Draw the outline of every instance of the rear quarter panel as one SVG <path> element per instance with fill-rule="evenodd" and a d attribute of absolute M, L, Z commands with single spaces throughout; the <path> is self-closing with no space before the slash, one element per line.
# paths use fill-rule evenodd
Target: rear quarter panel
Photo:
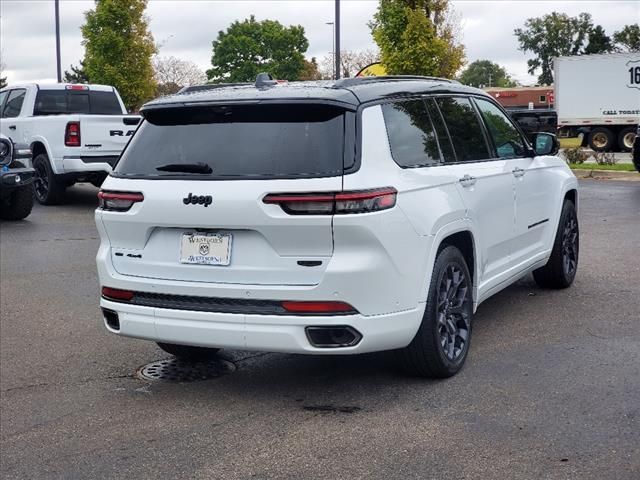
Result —
<path fill-rule="evenodd" d="M 396 216 L 385 215 L 380 217 L 380 223 L 372 223 L 370 218 L 351 218 L 338 216 L 334 217 L 334 234 L 337 254 L 341 242 L 354 235 L 356 228 L 363 232 L 369 230 L 371 236 L 376 238 L 385 250 L 384 254 L 392 268 L 372 272 L 371 278 L 374 282 L 377 276 L 385 275 L 385 289 L 396 303 L 395 307 L 412 308 L 426 301 L 432 269 L 439 240 L 453 232 L 471 228 L 470 224 L 465 218 L 465 208 L 455 186 L 457 180 L 446 166 L 402 169 L 394 162 L 390 151 L 384 118 L 379 104 L 362 109 L 361 167 L 357 172 L 344 176 L 344 190 L 353 190 L 391 186 L 398 190 Z"/>

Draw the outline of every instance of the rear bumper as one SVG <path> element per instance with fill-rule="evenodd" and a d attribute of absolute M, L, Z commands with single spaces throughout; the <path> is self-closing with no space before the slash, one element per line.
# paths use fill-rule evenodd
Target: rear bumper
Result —
<path fill-rule="evenodd" d="M 424 304 L 419 309 L 374 316 L 353 315 L 335 316 L 284 316 L 227 314 L 177 310 L 124 304 L 101 298 L 100 307 L 118 313 L 119 330 L 115 330 L 105 323 L 105 327 L 114 334 L 159 342 L 219 348 L 308 354 L 354 354 L 402 348 L 412 341 L 419 325 Z M 349 326 L 360 332 L 362 338 L 357 345 L 337 348 L 318 348 L 311 345 L 305 332 L 307 326 Z"/>
<path fill-rule="evenodd" d="M 112 168 L 110 164 L 106 162 L 102 162 L 98 161 L 94 162 L 89 162 L 85 161 L 87 157 L 83 157 L 84 159 L 77 157 L 64 157 L 62 160 L 62 166 L 63 172 L 58 173 L 88 173 L 101 172 L 110 173 L 112 172 Z"/>

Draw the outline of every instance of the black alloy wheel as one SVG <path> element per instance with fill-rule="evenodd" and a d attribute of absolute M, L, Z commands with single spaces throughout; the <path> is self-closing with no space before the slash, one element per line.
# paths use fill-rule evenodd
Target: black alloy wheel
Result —
<path fill-rule="evenodd" d="M 569 216 L 565 222 L 562 235 L 562 262 L 564 274 L 569 278 L 574 277 L 577 269 L 578 255 L 578 227 L 577 222 L 574 216 Z"/>
<path fill-rule="evenodd" d="M 456 361 L 467 349 L 470 329 L 468 281 L 460 266 L 455 263 L 450 263 L 445 268 L 440 279 L 438 293 L 438 309 L 437 313 L 438 325 L 438 331 L 440 338 L 440 345 L 445 356 L 452 362 Z"/>
<path fill-rule="evenodd" d="M 49 182 L 48 173 L 45 166 L 43 162 L 36 162 L 34 166 L 35 173 L 34 180 L 34 189 L 36 197 L 39 202 L 44 203 L 48 197 L 49 189 Z"/>
<path fill-rule="evenodd" d="M 577 272 L 579 257 L 579 226 L 577 214 L 573 201 L 568 199 L 564 201 L 557 229 L 552 251 L 548 261 L 546 265 L 533 271 L 533 275 L 534 279 L 539 286 L 543 288 L 561 289 L 569 287 L 573 282 L 576 276 Z"/>
<path fill-rule="evenodd" d="M 397 351 L 396 355 L 402 367 L 410 374 L 423 377 L 436 378 L 447 378 L 456 374 L 463 367 L 469 352 L 471 338 L 473 307 L 473 278 L 470 273 L 465 258 L 457 247 L 450 245 L 443 245 L 438 253 L 433 269 L 424 311 L 419 328 L 410 344 Z"/>

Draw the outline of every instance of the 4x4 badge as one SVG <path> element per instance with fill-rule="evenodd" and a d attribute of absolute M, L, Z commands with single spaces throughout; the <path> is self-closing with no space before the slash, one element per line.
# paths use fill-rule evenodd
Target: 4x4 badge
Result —
<path fill-rule="evenodd" d="M 212 202 L 212 195 L 200 196 L 194 195 L 190 192 L 187 197 L 183 198 L 183 203 L 186 205 L 192 204 L 194 205 L 198 204 L 200 205 L 204 205 L 204 207 L 208 207 Z"/>

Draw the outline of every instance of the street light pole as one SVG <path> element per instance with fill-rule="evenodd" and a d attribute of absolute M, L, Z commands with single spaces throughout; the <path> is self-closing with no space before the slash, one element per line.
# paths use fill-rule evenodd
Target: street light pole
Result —
<path fill-rule="evenodd" d="M 326 22 L 327 25 L 331 25 L 332 27 L 332 46 L 331 57 L 332 63 L 332 78 L 335 79 L 335 27 L 335 23 L 333 22 Z"/>
<path fill-rule="evenodd" d="M 61 59 L 60 42 L 60 32 L 59 9 L 59 0 L 55 0 L 55 18 L 56 40 L 56 48 L 57 70 L 57 82 L 62 83 Z"/>
<path fill-rule="evenodd" d="M 335 0 L 335 31 L 334 38 L 335 42 L 334 46 L 335 58 L 335 78 L 336 80 L 340 79 L 341 75 L 340 68 L 341 70 L 340 57 L 340 0 Z"/>

